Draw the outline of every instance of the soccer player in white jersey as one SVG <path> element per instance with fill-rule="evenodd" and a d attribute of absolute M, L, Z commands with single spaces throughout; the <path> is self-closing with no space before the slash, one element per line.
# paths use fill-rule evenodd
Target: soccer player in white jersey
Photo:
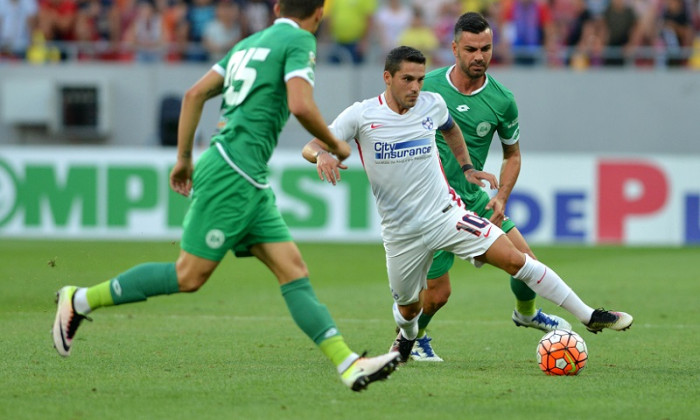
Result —
<path fill-rule="evenodd" d="M 485 180 L 493 189 L 498 185 L 494 175 L 475 170 L 459 127 L 453 121 L 440 94 L 421 91 L 425 74 L 425 58 L 421 52 L 411 47 L 402 46 L 394 49 L 387 56 L 383 76 L 387 88 L 382 94 L 352 105 L 343 111 L 329 127 L 332 133 L 341 140 L 356 141 L 380 214 L 390 288 L 394 300 L 393 314 L 400 331 L 391 349 L 400 351 L 402 361 L 407 361 L 418 333 L 418 318 L 422 310 L 422 294 L 427 286 L 426 277 L 435 251 L 446 250 L 478 267 L 487 263 L 502 269 L 526 284 L 541 296 L 569 311 L 590 330 L 596 332 L 603 329 L 624 330 L 631 326 L 633 319 L 628 313 L 595 310 L 583 302 L 552 269 L 518 250 L 499 227 L 465 208 L 459 197 L 449 185 L 443 172 L 435 141 L 436 129 L 440 131 L 462 169 L 468 182 L 483 186 Z M 317 165 L 318 176 L 334 184 L 340 180 L 340 170 L 347 167 L 327 152 L 327 146 L 318 139 L 312 139 L 302 150 L 304 158 Z"/>

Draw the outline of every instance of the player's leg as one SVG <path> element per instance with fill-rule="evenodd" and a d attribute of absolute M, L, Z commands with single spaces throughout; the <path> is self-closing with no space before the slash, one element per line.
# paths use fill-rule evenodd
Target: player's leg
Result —
<path fill-rule="evenodd" d="M 318 299 L 309 281 L 307 268 L 297 246 L 291 241 L 283 242 L 266 242 L 254 244 L 250 248 L 250 252 L 267 266 L 276 276 L 289 311 L 296 324 L 320 349 L 335 365 L 344 383 L 356 392 L 365 389 L 371 382 L 387 378 L 395 368 L 398 362 L 398 354 L 390 353 L 372 358 L 362 357 L 350 350 L 337 328 L 327 308 Z"/>
<path fill-rule="evenodd" d="M 428 249 L 420 238 L 412 238 L 404 240 L 389 242 L 385 242 L 388 278 L 394 302 L 392 310 L 396 324 L 399 329 L 397 337 L 391 347 L 392 351 L 399 351 L 402 361 L 407 361 L 410 355 L 417 337 L 419 328 L 418 324 L 422 309 L 422 296 L 427 286 L 426 276 L 432 261 L 433 251 Z"/>
<path fill-rule="evenodd" d="M 182 250 L 177 263 L 146 263 L 138 265 L 118 275 L 112 279 L 88 288 L 69 286 L 62 287 L 57 294 L 57 311 L 52 331 L 54 346 L 61 356 L 70 356 L 73 338 L 80 324 L 90 312 L 102 307 L 144 301 L 151 297 L 182 292 L 194 292 L 206 281 L 219 262 L 197 257 Z"/>
<path fill-rule="evenodd" d="M 247 203 L 248 200 L 241 199 L 242 194 L 252 194 L 255 190 L 245 180 L 230 176 L 231 171 L 214 149 L 210 149 L 200 157 L 193 177 L 194 186 L 192 200 L 183 224 L 182 250 L 176 263 L 149 263 L 138 265 L 111 279 L 88 288 L 67 286 L 58 291 L 57 310 L 53 331 L 54 345 L 61 356 L 68 356 L 78 327 L 87 314 L 98 308 L 146 300 L 149 297 L 176 293 L 180 291 L 192 292 L 198 289 L 207 280 L 236 238 L 237 231 L 227 229 L 228 224 L 246 226 L 239 222 L 248 216 L 239 208 L 244 206 L 233 206 L 229 203 Z"/>
<path fill-rule="evenodd" d="M 571 328 L 570 324 L 562 318 L 547 314 L 536 308 L 536 293 L 523 282 L 510 276 L 510 288 L 516 299 L 516 303 L 512 318 L 516 326 L 532 327 L 545 331 L 549 331 L 558 328 L 568 329 Z M 535 259 L 536 258 L 525 239 L 515 225 L 513 221 L 506 216 L 500 227 L 506 234 L 517 249 Z M 486 205 L 490 202 L 490 197 L 485 191 L 481 191 L 477 198 L 471 202 L 467 203 L 467 207 L 472 210 L 485 219 L 489 219 L 494 213 L 493 209 L 486 209 Z"/>
<path fill-rule="evenodd" d="M 443 362 L 442 358 L 436 354 L 431 344 L 432 338 L 427 335 L 427 327 L 430 322 L 439 309 L 446 304 L 451 293 L 451 285 L 450 281 L 449 270 L 452 266 L 454 261 L 454 255 L 446 251 L 439 251 L 434 254 L 428 275 L 427 288 L 422 294 L 423 305 L 422 306 L 423 310 L 418 320 L 418 335 L 411 354 L 411 358 L 416 361 L 437 362 Z"/>
<path fill-rule="evenodd" d="M 585 304 L 569 286 L 560 278 L 556 272 L 542 263 L 519 251 L 506 236 L 500 236 L 488 249 L 484 254 L 476 258 L 477 261 L 485 262 L 500 268 L 509 273 L 515 278 L 525 282 L 533 291 L 570 312 L 593 332 L 597 332 L 605 328 L 616 330 L 626 330 L 632 323 L 633 319 L 628 313 L 596 310 Z"/>
<path fill-rule="evenodd" d="M 564 319 L 558 316 L 548 314 L 536 308 L 535 301 L 536 293 L 522 281 L 510 276 L 510 287 L 516 299 L 516 306 L 513 312 L 512 318 L 516 326 L 530 327 L 539 329 L 543 331 L 550 331 L 556 329 L 571 329 L 571 325 Z M 502 228 L 508 237 L 518 250 L 536 260 L 536 256 L 520 232 L 509 218 L 503 221 Z"/>

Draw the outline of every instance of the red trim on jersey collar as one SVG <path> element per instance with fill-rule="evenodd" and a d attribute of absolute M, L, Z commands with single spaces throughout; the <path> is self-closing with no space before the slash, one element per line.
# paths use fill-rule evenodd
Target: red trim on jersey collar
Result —
<path fill-rule="evenodd" d="M 382 97 L 381 93 L 379 96 L 378 94 L 378 100 L 381 106 L 382 105 L 383 105 Z"/>

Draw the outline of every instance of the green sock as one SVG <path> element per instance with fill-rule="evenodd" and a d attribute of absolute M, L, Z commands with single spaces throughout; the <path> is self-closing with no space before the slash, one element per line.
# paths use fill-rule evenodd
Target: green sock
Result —
<path fill-rule="evenodd" d="M 533 316 L 536 312 L 535 301 L 536 293 L 529 288 L 523 281 L 511 277 L 510 280 L 511 289 L 516 298 L 516 310 L 521 314 L 525 316 Z"/>
<path fill-rule="evenodd" d="M 342 336 L 337 335 L 320 342 L 319 347 L 323 354 L 337 367 L 342 363 L 353 353 L 345 342 Z"/>
<path fill-rule="evenodd" d="M 321 351 L 337 366 L 353 353 L 347 345 L 338 331 L 332 318 L 325 305 L 321 304 L 315 294 L 308 278 L 304 277 L 293 281 L 281 286 L 281 291 L 292 317 L 299 328 L 320 347 Z"/>
<path fill-rule="evenodd" d="M 420 338 L 425 334 L 427 327 L 431 320 L 434 315 L 430 315 L 423 313 L 422 312 L 418 320 L 418 326 L 419 328 L 417 337 Z"/>
<path fill-rule="evenodd" d="M 86 296 L 88 304 L 91 310 L 94 310 L 98 308 L 110 306 L 115 305 L 110 292 L 110 287 L 111 281 L 107 281 L 88 288 L 86 292 Z"/>
<path fill-rule="evenodd" d="M 128 303 L 143 301 L 149 297 L 180 292 L 174 263 L 146 263 L 134 267 L 111 280 L 88 289 L 87 294 L 88 302 L 92 309 L 96 309 L 101 306 L 118 305 Z M 108 291 L 110 298 L 106 297 Z"/>
<path fill-rule="evenodd" d="M 308 278 L 307 277 L 294 280 L 281 286 L 281 291 L 292 317 L 299 328 L 318 345 L 323 341 L 335 335 L 340 335 L 337 330 L 333 320 L 325 305 L 321 304 L 315 294 Z"/>

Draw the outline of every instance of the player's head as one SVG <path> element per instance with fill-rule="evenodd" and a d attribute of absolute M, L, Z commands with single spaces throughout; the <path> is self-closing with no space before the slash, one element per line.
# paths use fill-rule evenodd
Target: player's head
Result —
<path fill-rule="evenodd" d="M 320 23 L 323 13 L 324 0 L 278 0 L 275 6 L 278 15 L 282 17 L 292 18 L 302 20 L 312 19 L 315 27 L 313 30 L 315 31 Z"/>
<path fill-rule="evenodd" d="M 401 113 L 415 106 L 417 100 L 425 78 L 426 58 L 420 51 L 414 48 L 406 46 L 401 46 L 391 50 L 388 54 L 385 63 L 383 78 L 387 86 L 386 96 L 390 106 L 395 104 L 398 108 L 398 112 Z"/>
<path fill-rule="evenodd" d="M 456 59 L 456 64 L 459 68 L 467 77 L 475 79 L 483 77 L 489 65 L 492 56 L 493 40 L 493 36 L 492 31 L 488 22 L 481 14 L 473 12 L 469 12 L 460 16 L 455 26 L 454 33 L 454 39 L 452 45 L 453 49 L 453 53 Z"/>

